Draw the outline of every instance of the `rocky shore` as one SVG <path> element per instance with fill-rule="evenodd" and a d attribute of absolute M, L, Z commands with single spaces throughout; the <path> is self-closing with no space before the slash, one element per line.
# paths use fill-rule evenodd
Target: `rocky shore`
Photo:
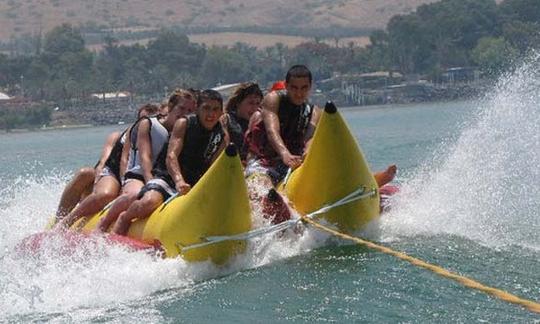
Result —
<path fill-rule="evenodd" d="M 329 100 L 333 100 L 339 107 L 389 104 L 397 104 L 436 101 L 450 101 L 477 97 L 485 91 L 487 84 L 466 84 L 438 86 L 432 84 L 417 83 L 373 89 L 335 88 L 329 91 L 314 90 L 311 99 L 315 104 L 322 105 Z M 24 127 L 39 130 L 86 126 L 92 125 L 96 126 L 129 123 L 135 120 L 138 107 L 148 103 L 158 103 L 164 99 L 157 96 L 152 97 L 132 97 L 119 99 L 72 101 L 64 103 L 43 103 L 27 102 L 23 104 L 19 102 L 13 104 L 3 103 L 0 107 L 15 110 L 38 105 L 49 107 L 51 111 L 51 121 L 45 125 L 35 125 L 35 127 Z M 9 131 L 21 131 L 13 129 Z"/>

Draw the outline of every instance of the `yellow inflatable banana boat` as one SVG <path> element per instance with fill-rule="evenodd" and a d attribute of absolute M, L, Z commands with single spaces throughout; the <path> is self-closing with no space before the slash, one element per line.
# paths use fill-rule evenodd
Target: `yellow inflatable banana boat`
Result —
<path fill-rule="evenodd" d="M 244 180 L 243 169 L 235 147 L 231 145 L 223 152 L 199 181 L 188 194 L 174 198 L 160 206 L 148 219 L 134 221 L 129 229 L 128 237 L 154 245 L 158 244 L 164 250 L 166 257 L 175 257 L 179 255 L 187 261 L 202 261 L 210 259 L 217 264 L 223 264 L 234 254 L 244 252 L 246 241 L 227 241 L 183 251 L 183 248 L 205 242 L 205 238 L 215 236 L 228 236 L 248 232 L 251 228 L 251 215 L 246 185 Z M 91 217 L 86 223 L 77 222 L 71 227 L 87 233 L 94 229 L 101 218 L 106 214 L 106 210 Z"/>
<path fill-rule="evenodd" d="M 325 107 L 305 159 L 301 166 L 292 172 L 280 189 L 287 197 L 297 211 L 305 215 L 315 212 L 324 207 L 332 205 L 341 199 L 355 192 L 363 198 L 331 208 L 319 216 L 334 224 L 342 231 L 350 233 L 360 229 L 369 222 L 379 216 L 379 193 L 377 184 L 358 144 L 345 122 L 333 103 L 328 102 Z"/>
<path fill-rule="evenodd" d="M 206 238 L 230 236 L 251 231 L 251 219 L 248 195 L 241 163 L 235 148 L 229 146 L 187 195 L 174 198 L 160 206 L 148 219 L 136 221 L 131 225 L 128 236 L 133 239 L 152 245 L 158 244 L 164 250 L 166 257 L 175 257 L 179 255 L 188 261 L 202 261 L 210 259 L 217 264 L 223 264 L 232 256 L 245 250 L 245 240 L 227 240 L 205 246 Z M 300 167 L 292 172 L 285 182 L 280 185 L 280 191 L 286 195 L 293 208 L 302 214 L 307 215 L 330 206 L 332 207 L 317 215 L 334 224 L 343 232 L 354 232 L 379 216 L 379 192 L 377 184 L 355 138 L 333 103 L 328 103 L 323 112 L 304 162 Z M 105 210 L 91 217 L 86 223 L 78 221 L 71 227 L 84 232 L 89 232 L 94 229 L 99 221 L 109 210 Z M 355 193 L 359 199 L 348 200 L 338 206 L 334 204 Z M 195 245 L 203 245 L 201 248 L 183 249 Z"/>

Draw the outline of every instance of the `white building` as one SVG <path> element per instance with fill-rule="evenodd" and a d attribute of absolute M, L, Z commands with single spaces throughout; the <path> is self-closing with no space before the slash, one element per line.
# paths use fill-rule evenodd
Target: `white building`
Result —
<path fill-rule="evenodd" d="M 103 93 L 95 93 L 91 95 L 92 98 L 101 99 L 101 100 L 116 99 L 122 99 L 129 98 L 130 94 L 130 93 L 125 91 L 123 92 Z"/>

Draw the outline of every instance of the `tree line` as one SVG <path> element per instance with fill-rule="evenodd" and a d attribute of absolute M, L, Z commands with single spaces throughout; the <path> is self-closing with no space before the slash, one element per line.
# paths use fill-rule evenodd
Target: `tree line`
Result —
<path fill-rule="evenodd" d="M 38 127 L 46 125 L 50 122 L 51 118 L 51 109 L 47 107 L 28 107 L 25 109 L 0 109 L 0 129 L 3 129 L 7 131 L 17 128 L 31 128 Z"/>
<path fill-rule="evenodd" d="M 56 27 L 43 37 L 36 37 L 32 50 L 24 55 L 11 56 L 0 53 L 0 89 L 36 100 L 65 100 L 88 97 L 90 93 L 101 93 L 125 90 L 138 94 L 164 93 L 176 87 L 206 87 L 255 79 L 263 85 L 282 78 L 290 65 L 300 63 L 308 65 L 314 73 L 316 80 L 328 78 L 335 73 L 359 73 L 383 70 L 399 71 L 404 74 L 419 74 L 436 81 L 447 68 L 459 66 L 478 67 L 487 76 L 495 77 L 515 60 L 540 44 L 540 2 L 536 0 L 505 0 L 498 4 L 493 0 L 443 0 L 439 2 L 419 6 L 414 13 L 394 16 L 387 25 L 386 29 L 372 32 L 370 36 L 371 43 L 366 47 L 358 47 L 353 43 L 338 48 L 339 33 L 335 35 L 336 47 L 323 43 L 318 38 L 294 47 L 288 47 L 279 43 L 271 47 L 260 49 L 241 43 L 226 47 L 208 47 L 190 42 L 186 34 L 173 29 L 160 31 L 156 38 L 145 45 L 121 45 L 118 39 L 106 36 L 102 51 L 96 53 L 88 51 L 80 29 L 67 24 Z"/>

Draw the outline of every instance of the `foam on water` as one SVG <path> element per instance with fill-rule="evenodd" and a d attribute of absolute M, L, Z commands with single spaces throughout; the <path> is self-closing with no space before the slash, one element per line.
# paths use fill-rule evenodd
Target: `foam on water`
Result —
<path fill-rule="evenodd" d="M 515 245 L 540 250 L 540 216 L 538 211 L 540 207 L 540 105 L 540 54 L 534 53 L 516 71 L 501 78 L 496 87 L 479 102 L 477 117 L 470 125 L 466 126 L 456 140 L 448 139 L 449 144 L 443 143 L 431 160 L 424 164 L 404 185 L 393 210 L 382 222 L 386 240 L 399 235 L 430 235 L 442 233 L 462 236 L 493 247 Z"/>
<path fill-rule="evenodd" d="M 174 298 L 178 298 L 178 294 L 189 294 L 192 289 L 206 280 L 246 269 L 258 267 L 280 259 L 303 253 L 322 244 L 326 236 L 315 231 L 306 231 L 299 241 L 297 235 L 286 233 L 279 238 L 268 236 L 257 238 L 248 243 L 248 251 L 225 267 L 217 267 L 209 262 L 190 264 L 180 259 L 164 259 L 141 252 L 131 252 L 120 246 L 107 245 L 102 239 L 96 238 L 75 249 L 74 253 L 64 254 L 65 241 L 61 236 L 49 238 L 43 251 L 38 255 L 21 255 L 15 247 L 26 237 L 43 229 L 50 215 L 54 214 L 62 190 L 69 175 L 49 175 L 38 177 L 30 175 L 15 180 L 13 184 L 4 188 L 0 196 L 0 218 L 3 222 L 0 232 L 0 308 L 4 317 L 19 320 L 23 318 L 37 320 L 80 321 L 106 318 L 112 314 L 123 316 L 137 308 L 129 303 L 144 303 L 138 314 L 130 313 L 128 318 L 159 321 L 159 312 L 154 312 L 151 305 L 156 303 L 151 296 L 156 292 L 174 289 Z M 259 217 L 254 222 L 261 225 L 268 221 Z"/>

